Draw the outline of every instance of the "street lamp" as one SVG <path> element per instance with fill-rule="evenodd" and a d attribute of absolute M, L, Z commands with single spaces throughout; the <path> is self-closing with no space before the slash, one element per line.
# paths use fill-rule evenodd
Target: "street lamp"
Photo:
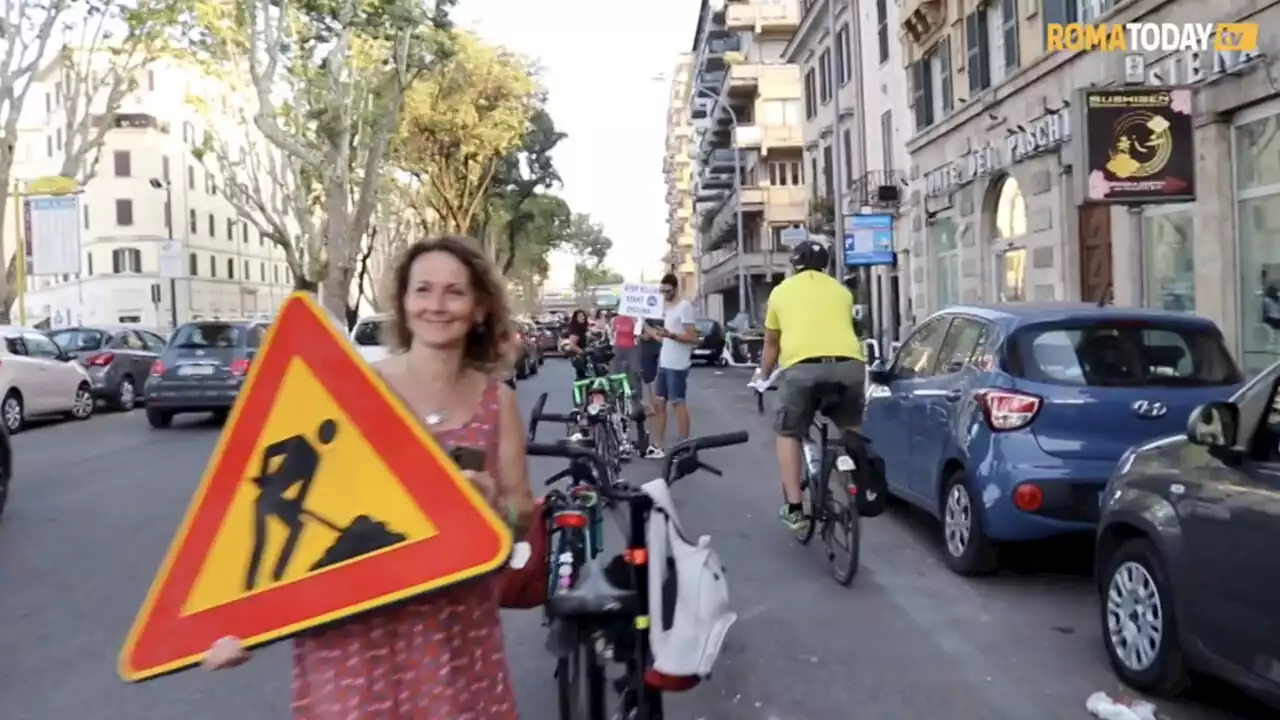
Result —
<path fill-rule="evenodd" d="M 153 189 L 165 191 L 165 199 L 167 239 L 171 246 L 174 240 L 172 189 L 171 182 L 153 177 L 148 182 Z M 171 325 L 174 330 L 178 327 L 178 313 L 176 295 L 176 277 L 171 275 L 169 279 L 169 287 L 171 318 Z"/>
<path fill-rule="evenodd" d="M 744 221 L 741 177 L 742 171 L 741 151 L 738 142 L 737 133 L 740 126 L 737 115 L 729 103 L 723 104 L 730 117 L 733 134 L 731 141 L 735 165 L 733 181 L 733 189 L 737 205 L 735 210 L 736 220 L 736 250 L 738 257 L 738 289 L 739 311 L 751 314 L 747 306 L 747 292 L 745 260 Z M 690 85 L 694 93 L 713 102 L 712 111 L 720 104 L 720 96 L 696 85 Z"/>

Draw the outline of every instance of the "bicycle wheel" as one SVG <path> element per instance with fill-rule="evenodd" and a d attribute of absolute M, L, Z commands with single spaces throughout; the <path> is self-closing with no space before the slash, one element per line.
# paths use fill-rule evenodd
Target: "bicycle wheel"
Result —
<path fill-rule="evenodd" d="M 811 477 L 806 463 L 802 471 L 802 501 L 804 505 L 804 513 L 809 520 L 802 529 L 793 530 L 793 536 L 802 546 L 810 543 L 815 533 L 816 527 L 820 520 L 820 509 L 824 507 L 821 496 L 821 483 L 814 482 Z"/>
<path fill-rule="evenodd" d="M 606 680 L 604 670 L 597 657 L 593 641 L 589 636 L 582 636 L 569 657 L 557 659 L 556 672 L 560 720 L 607 720 L 606 691 Z"/>
<path fill-rule="evenodd" d="M 860 567 L 860 517 L 853 494 L 857 488 L 850 473 L 838 469 L 833 466 L 827 476 L 825 498 L 826 507 L 823 538 L 833 576 L 838 583 L 844 586 L 850 585 Z"/>

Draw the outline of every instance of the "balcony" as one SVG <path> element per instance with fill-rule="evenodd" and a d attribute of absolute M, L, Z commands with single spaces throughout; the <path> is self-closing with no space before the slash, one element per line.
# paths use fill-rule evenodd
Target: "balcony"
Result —
<path fill-rule="evenodd" d="M 767 188 L 755 187 L 742 187 L 738 193 L 729 192 L 714 212 L 702 214 L 700 225 L 705 234 L 704 250 L 714 249 L 727 242 L 733 234 L 737 224 L 740 204 L 742 213 L 760 212 L 764 207 L 767 196 Z"/>
<path fill-rule="evenodd" d="M 901 27 L 904 34 L 917 46 L 924 47 L 932 36 L 944 26 L 946 13 L 942 0 L 905 0 L 901 9 Z"/>
<path fill-rule="evenodd" d="M 803 127 L 798 124 L 789 124 L 787 125 L 764 125 L 760 145 L 762 151 L 766 153 L 776 149 L 802 149 L 804 145 Z"/>
<path fill-rule="evenodd" d="M 698 270 L 697 265 L 690 259 L 682 263 L 677 268 L 677 272 L 686 276 L 691 276 L 696 274 Z"/>
<path fill-rule="evenodd" d="M 704 292 L 718 292 L 737 285 L 737 277 L 739 266 L 743 267 L 749 276 L 786 274 L 787 269 L 788 253 L 784 251 L 767 252 L 749 252 L 741 255 L 731 250 L 727 252 L 711 253 L 703 256 L 700 260 L 702 274 L 701 281 Z"/>
<path fill-rule="evenodd" d="M 725 26 L 730 31 L 751 31 L 757 33 L 767 33 L 790 34 L 795 32 L 799 27 L 802 15 L 799 1 L 789 0 L 782 2 L 764 2 L 734 3 L 727 8 L 725 14 Z"/>
<path fill-rule="evenodd" d="M 907 186 L 905 174 L 901 171 L 889 170 L 870 171 L 854 182 L 848 194 L 849 212 L 856 212 L 864 206 L 883 210 L 893 210 L 900 206 L 905 195 Z"/>
<path fill-rule="evenodd" d="M 765 220 L 771 224 L 804 224 L 808 214 L 808 200 L 807 189 L 803 186 L 768 187 L 764 212 Z"/>
<path fill-rule="evenodd" d="M 732 64 L 727 71 L 728 84 L 725 91 L 728 96 L 754 95 L 757 90 L 761 77 L 765 72 L 763 64 Z"/>

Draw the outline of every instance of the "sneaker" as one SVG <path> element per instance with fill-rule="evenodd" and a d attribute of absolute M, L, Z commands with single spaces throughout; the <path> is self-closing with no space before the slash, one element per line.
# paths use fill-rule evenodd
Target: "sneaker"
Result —
<path fill-rule="evenodd" d="M 651 459 L 655 460 L 664 458 L 665 454 L 662 449 L 651 444 L 646 450 L 644 455 L 646 459 Z"/>
<path fill-rule="evenodd" d="M 778 514 L 781 522 L 794 532 L 802 532 L 806 530 L 810 521 L 808 517 L 802 511 L 796 510 L 791 510 L 788 505 L 783 505 L 780 509 Z"/>

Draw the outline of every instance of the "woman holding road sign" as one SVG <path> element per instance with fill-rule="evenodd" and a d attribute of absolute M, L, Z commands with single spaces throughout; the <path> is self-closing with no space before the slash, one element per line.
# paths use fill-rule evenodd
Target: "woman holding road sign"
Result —
<path fill-rule="evenodd" d="M 531 521 L 534 505 L 528 482 L 523 427 L 514 392 L 494 378 L 494 369 L 502 363 L 511 333 L 505 293 L 488 261 L 465 239 L 447 237 L 410 246 L 394 268 L 394 297 L 398 298 L 390 341 L 397 352 L 374 366 L 444 447 L 471 449 L 486 469 L 467 474 L 520 536 Z M 517 716 L 499 616 L 499 588 L 494 575 L 370 613 L 295 639 L 292 685 L 292 716 L 298 720 L 429 720 L 464 717 L 480 720 L 515 720 Z M 232 667 L 248 661 L 249 654 L 236 638 L 222 638 L 209 650 L 204 665 L 211 670 Z"/>

